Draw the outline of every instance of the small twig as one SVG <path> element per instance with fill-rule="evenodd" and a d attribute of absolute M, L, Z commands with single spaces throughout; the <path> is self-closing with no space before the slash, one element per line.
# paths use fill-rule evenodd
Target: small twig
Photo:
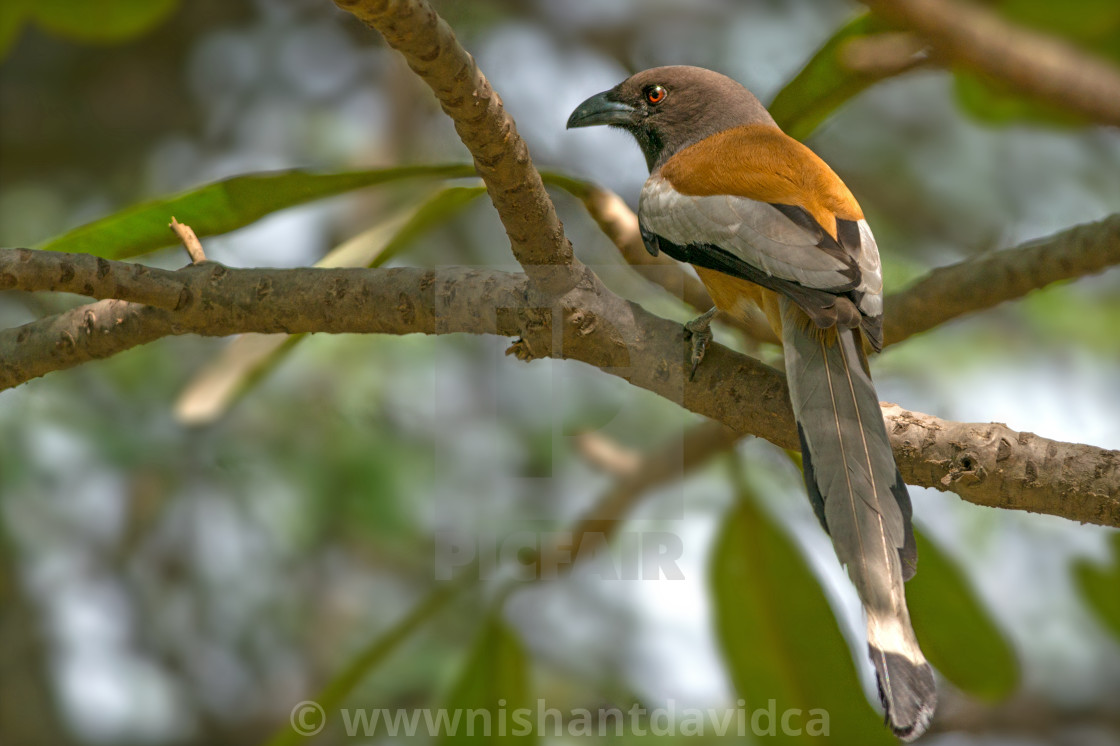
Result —
<path fill-rule="evenodd" d="M 914 34 L 905 32 L 884 32 L 868 36 L 852 38 L 839 49 L 840 63 L 855 72 L 885 77 L 899 74 L 928 63 L 931 59 L 930 50 L 926 44 Z"/>
<path fill-rule="evenodd" d="M 178 222 L 173 215 L 171 219 L 170 227 L 180 239 L 189 255 L 191 259 L 192 263 L 199 263 L 207 260 L 201 243 L 192 228 L 188 225 Z"/>
<path fill-rule="evenodd" d="M 731 449 L 745 434 L 736 432 L 719 422 L 706 420 L 685 430 L 681 437 L 672 438 L 668 443 L 643 453 L 632 453 L 634 462 L 592 505 L 574 524 L 572 530 L 560 536 L 555 544 L 541 552 L 536 559 L 538 577 L 549 577 L 570 570 L 577 560 L 586 554 L 582 551 L 586 542 L 605 543 L 610 541 L 631 511 L 658 486 L 678 481 L 718 454 Z M 542 558 L 552 558 L 569 556 L 572 561 L 555 568 L 548 568 L 541 565 Z"/>
<path fill-rule="evenodd" d="M 903 291 L 889 295 L 886 299 L 884 338 L 887 345 L 895 344 L 913 335 L 936 327 L 954 318 L 990 308 L 1005 301 L 1023 297 L 1033 290 L 1059 281 L 1095 274 L 1120 264 L 1120 214 L 1115 214 L 1096 222 L 1075 226 L 1048 237 L 1031 241 L 1020 246 L 974 257 L 959 263 L 935 269 Z"/>
<path fill-rule="evenodd" d="M 640 453 L 600 433 L 594 432 L 581 432 L 575 438 L 576 448 L 587 462 L 605 472 L 621 477 L 630 476 L 641 465 L 642 457 Z"/>

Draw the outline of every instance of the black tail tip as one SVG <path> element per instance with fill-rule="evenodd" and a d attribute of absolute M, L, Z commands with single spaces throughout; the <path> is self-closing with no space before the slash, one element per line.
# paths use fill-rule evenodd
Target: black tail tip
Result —
<path fill-rule="evenodd" d="M 886 714 L 886 723 L 900 739 L 907 742 L 915 740 L 925 732 L 931 721 L 936 708 L 937 694 L 932 669 L 927 662 L 916 664 L 901 654 L 882 651 L 871 646 L 869 652 L 876 669 L 879 695 Z"/>

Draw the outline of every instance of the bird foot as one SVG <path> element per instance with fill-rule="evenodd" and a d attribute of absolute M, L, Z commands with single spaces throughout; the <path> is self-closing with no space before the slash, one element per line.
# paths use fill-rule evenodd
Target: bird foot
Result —
<path fill-rule="evenodd" d="M 696 371 L 705 354 L 713 335 L 710 329 L 710 324 L 718 309 L 714 306 L 708 311 L 684 324 L 686 336 L 691 340 L 691 365 L 689 380 L 693 379 Z"/>

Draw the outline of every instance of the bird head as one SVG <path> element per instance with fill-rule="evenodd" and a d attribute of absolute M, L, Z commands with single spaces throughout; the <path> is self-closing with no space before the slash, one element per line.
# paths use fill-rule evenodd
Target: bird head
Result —
<path fill-rule="evenodd" d="M 606 125 L 623 129 L 631 133 L 639 143 L 651 171 L 678 151 L 709 136 L 733 127 L 749 124 L 774 124 L 773 120 L 757 98 L 739 83 L 724 75 L 702 68 L 687 66 L 668 66 L 649 69 L 635 74 L 613 88 L 590 97 L 576 108 L 567 121 L 567 128 Z"/>

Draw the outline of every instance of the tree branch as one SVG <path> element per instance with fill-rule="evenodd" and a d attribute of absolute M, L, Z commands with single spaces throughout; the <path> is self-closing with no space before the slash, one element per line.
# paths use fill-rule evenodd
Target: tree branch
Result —
<path fill-rule="evenodd" d="M 233 269 L 207 262 L 174 271 L 151 269 L 144 273 L 163 288 L 162 299 L 177 298 L 173 310 L 108 299 L 0 333 L 0 388 L 8 388 L 42 374 L 110 355 L 164 336 L 191 333 L 215 337 L 244 332 L 417 333 L 464 333 L 521 336 L 511 349 L 524 358 L 552 357 L 581 360 L 741 432 L 758 435 L 784 448 L 798 448 L 784 376 L 766 364 L 713 344 L 693 381 L 687 378 L 689 347 L 679 324 L 653 315 L 595 285 L 572 290 L 551 307 L 536 306 L 527 276 L 479 269 Z M 890 406 L 884 411 L 900 468 L 909 483 L 952 491 L 977 504 L 1044 512 L 1081 521 L 1120 526 L 1120 453 L 1084 445 L 1063 443 L 1009 430 L 1001 425 L 956 423 Z M 154 294 L 127 284 L 111 285 L 109 278 L 135 278 L 139 272 L 125 263 L 102 260 L 74 261 L 72 255 L 0 249 L 0 278 L 4 286 L 28 290 L 71 289 L 147 297 Z"/>
<path fill-rule="evenodd" d="M 166 309 L 175 310 L 190 302 L 183 294 L 186 290 L 183 276 L 178 272 L 154 268 L 139 264 L 112 261 L 86 254 L 70 254 L 21 248 L 17 249 L 0 249 L 0 290 L 48 291 L 67 292 L 94 298 L 117 298 Z"/>
<path fill-rule="evenodd" d="M 1114 214 L 1098 222 L 1079 225 L 1046 238 L 1030 242 L 1019 247 L 976 257 L 954 265 L 935 269 L 904 291 L 890 295 L 885 300 L 885 343 L 893 344 L 965 314 L 993 307 L 1007 300 L 1018 298 L 1052 283 L 1097 273 L 1120 263 L 1120 214 Z"/>
<path fill-rule="evenodd" d="M 1120 126 L 1120 70 L 1099 57 L 1088 54 L 1053 36 L 1010 24 L 995 13 L 974 3 L 965 3 L 954 0 L 862 0 L 875 13 L 917 32 L 931 42 L 939 55 L 962 66 L 1005 82 L 1022 93 L 1079 113 L 1101 123 Z"/>
<path fill-rule="evenodd" d="M 456 268 L 437 271 L 408 268 L 380 269 L 232 269 L 210 261 L 170 271 L 87 257 L 88 261 L 71 262 L 77 255 L 43 251 L 0 249 L 0 289 L 81 291 L 104 300 L 0 332 L 0 390 L 57 370 L 108 357 L 165 336 L 188 334 L 219 336 L 248 332 L 293 334 L 302 332 L 407 334 L 460 332 L 516 336 L 519 327 L 509 322 L 499 323 L 504 310 L 527 306 L 528 282 L 524 275 Z M 159 288 L 158 292 L 127 284 L 111 285 L 113 277 L 127 278 L 147 274 Z M 144 299 L 154 296 L 161 306 L 142 305 Z"/>
<path fill-rule="evenodd" d="M 559 295 L 585 279 L 586 273 L 577 261 L 555 210 L 514 122 L 469 53 L 458 43 L 450 26 L 423 0 L 335 0 L 336 4 L 382 34 L 388 44 L 403 54 L 410 68 L 432 89 L 469 151 L 511 241 L 513 253 L 530 278 L 547 294 Z"/>
<path fill-rule="evenodd" d="M 1015 432 L 1002 423 L 958 423 L 904 410 L 893 403 L 883 407 L 892 442 L 910 457 L 897 459 L 905 482 L 955 492 L 971 502 L 992 507 L 1007 507 L 1005 500 L 1012 495 L 1017 508 L 1038 513 L 1052 513 L 1049 507 L 1060 501 L 1064 514 L 1083 522 L 1120 526 L 1120 453 L 1091 446 L 1051 441 L 1028 432 Z"/>

